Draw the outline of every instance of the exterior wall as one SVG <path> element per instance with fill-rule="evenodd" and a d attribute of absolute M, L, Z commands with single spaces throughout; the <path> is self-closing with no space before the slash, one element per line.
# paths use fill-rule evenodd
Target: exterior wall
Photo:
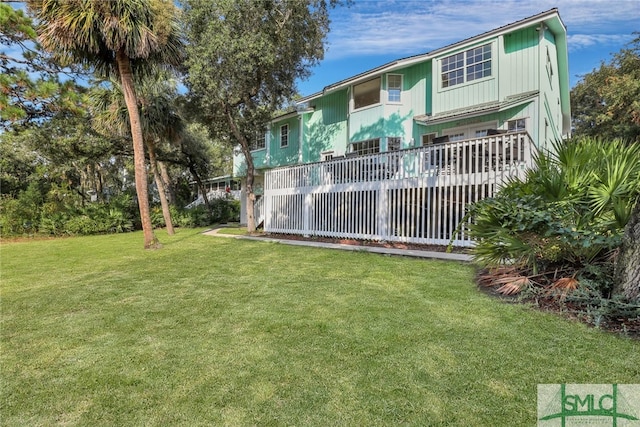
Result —
<path fill-rule="evenodd" d="M 455 50 L 447 51 L 438 56 L 433 62 L 433 75 L 437 77 L 433 79 L 432 89 L 433 95 L 433 114 L 454 110 L 498 100 L 498 89 L 499 69 L 496 65 L 500 59 L 497 39 L 488 40 L 469 46 Z M 460 53 L 476 47 L 491 43 L 492 55 L 492 75 L 488 77 L 443 88 L 441 78 L 441 68 L 443 59 L 452 55 Z"/>
<path fill-rule="evenodd" d="M 529 92 L 539 89 L 539 34 L 534 26 L 501 36 L 499 46 L 500 54 L 497 66 L 499 77 L 499 95 L 503 98 L 506 96 Z"/>
<path fill-rule="evenodd" d="M 300 137 L 300 128 L 298 116 L 294 116 L 275 122 L 270 126 L 269 133 L 270 133 L 267 144 L 269 145 L 268 150 L 269 155 L 267 163 L 262 166 L 275 167 L 297 163 L 299 161 Z M 283 125 L 288 125 L 288 144 L 282 148 L 281 144 L 281 129 Z"/>
<path fill-rule="evenodd" d="M 481 127 L 488 123 L 500 130 L 508 130 L 508 120 L 525 119 L 528 133 L 537 149 L 548 149 L 553 141 L 561 138 L 569 132 L 568 69 L 567 65 L 566 30 L 558 15 L 546 13 L 542 16 L 515 23 L 506 30 L 501 28 L 428 54 L 399 60 L 365 74 L 348 79 L 326 88 L 326 92 L 307 98 L 307 110 L 285 116 L 271 123 L 267 139 L 267 148 L 253 152 L 256 169 L 260 172 L 280 166 L 313 163 L 323 160 L 323 153 L 331 154 L 335 158 L 350 152 L 350 143 L 380 138 L 380 151 L 388 151 L 387 137 L 401 137 L 401 149 L 421 146 L 423 134 L 450 135 L 452 130 L 467 128 L 471 134 L 474 126 Z M 441 67 L 443 58 L 490 43 L 492 56 L 491 76 L 442 88 Z M 380 103 L 353 110 L 352 90 L 354 85 L 381 76 Z M 389 75 L 402 75 L 401 102 L 389 102 L 387 90 Z M 289 127 L 289 145 L 280 147 L 280 126 L 286 123 Z M 242 176 L 244 161 L 242 155 L 234 157 L 234 176 Z M 476 114 L 480 108 L 492 111 L 483 115 Z M 446 112 L 453 117 L 447 121 L 441 121 Z M 422 120 L 432 118 L 435 124 L 425 124 Z"/>
<path fill-rule="evenodd" d="M 322 152 L 334 151 L 334 155 L 343 155 L 347 148 L 348 137 L 347 132 L 348 100 L 348 91 L 346 89 L 330 94 L 313 101 L 312 105 L 314 112 L 303 114 L 303 126 L 304 130 L 303 139 L 303 163 L 313 162 L 320 161 Z"/>
<path fill-rule="evenodd" d="M 541 97 L 540 114 L 541 120 L 539 121 L 540 145 L 543 149 L 550 149 L 552 142 L 562 139 L 562 112 L 559 86 L 558 71 L 557 52 L 554 35 L 547 29 L 541 37 L 540 48 L 540 87 Z"/>

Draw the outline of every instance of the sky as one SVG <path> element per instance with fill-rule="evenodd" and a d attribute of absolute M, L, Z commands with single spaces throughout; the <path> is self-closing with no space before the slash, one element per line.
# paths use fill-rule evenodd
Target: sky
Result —
<path fill-rule="evenodd" d="M 618 52 L 634 38 L 633 31 L 640 31 L 640 0 L 532 0 L 355 0 L 351 6 L 333 9 L 330 14 L 331 22 L 325 57 L 312 71 L 312 75 L 305 81 L 298 82 L 298 92 L 305 97 L 320 91 L 326 86 L 397 59 L 428 52 L 554 8 L 558 9 L 561 18 L 567 28 L 568 39 L 570 87 L 574 87 L 581 76 L 598 68 L 602 61 L 609 62 L 612 54 Z"/>

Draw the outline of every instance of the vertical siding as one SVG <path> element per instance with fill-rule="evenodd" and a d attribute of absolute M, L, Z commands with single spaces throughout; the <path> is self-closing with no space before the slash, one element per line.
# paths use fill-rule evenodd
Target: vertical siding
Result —
<path fill-rule="evenodd" d="M 463 49 L 456 51 L 447 52 L 433 61 L 433 73 L 434 77 L 432 86 L 433 90 L 433 112 L 434 114 L 498 100 L 498 81 L 500 53 L 498 47 L 498 42 L 497 38 L 490 41 L 485 41 L 473 46 L 467 46 Z M 492 43 L 492 76 L 488 78 L 461 84 L 446 88 L 441 88 L 440 75 L 441 60 L 453 54 L 464 52 L 474 47 L 481 46 L 488 43 Z"/>
<path fill-rule="evenodd" d="M 270 130 L 271 134 L 269 141 L 270 147 L 269 151 L 270 155 L 268 167 L 274 167 L 298 163 L 299 145 L 299 119 L 296 117 L 292 117 L 273 123 Z M 281 147 L 280 131 L 282 125 L 288 125 L 288 129 L 289 135 L 287 147 Z"/>
<path fill-rule="evenodd" d="M 501 97 L 527 92 L 538 89 L 539 82 L 539 71 L 538 44 L 539 34 L 533 26 L 522 30 L 507 34 L 502 39 L 502 47 L 503 51 L 499 61 L 500 84 L 500 93 Z"/>
<path fill-rule="evenodd" d="M 320 160 L 321 153 L 327 151 L 334 151 L 337 155 L 344 154 L 347 147 L 347 125 L 348 103 L 348 92 L 346 89 L 322 97 L 312 101 L 311 104 L 314 108 L 314 112 L 304 115 L 303 156 L 303 162 L 315 162 Z"/>

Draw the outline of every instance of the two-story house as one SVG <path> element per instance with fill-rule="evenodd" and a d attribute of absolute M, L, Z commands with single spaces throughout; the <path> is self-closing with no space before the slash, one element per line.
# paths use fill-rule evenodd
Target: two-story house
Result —
<path fill-rule="evenodd" d="M 569 83 L 566 29 L 556 8 L 427 53 L 397 60 L 328 86 L 321 91 L 298 100 L 297 111 L 274 118 L 265 133 L 256 138 L 253 154 L 257 172 L 258 213 L 266 231 L 312 235 L 426 243 L 447 243 L 461 218 L 467 204 L 493 194 L 507 176 L 523 175 L 536 151 L 550 149 L 551 142 L 568 136 L 570 129 Z M 234 158 L 234 174 L 241 175 L 243 159 Z M 457 244 L 468 244 L 464 236 L 458 236 Z"/>

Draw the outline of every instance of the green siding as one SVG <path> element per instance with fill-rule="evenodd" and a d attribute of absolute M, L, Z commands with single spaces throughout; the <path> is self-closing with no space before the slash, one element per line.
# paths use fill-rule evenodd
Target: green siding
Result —
<path fill-rule="evenodd" d="M 500 95 L 503 97 L 531 91 L 538 89 L 539 79 L 539 69 L 538 46 L 539 34 L 533 26 L 513 33 L 508 34 L 503 37 L 503 49 L 504 53 L 499 57 L 500 89 Z"/>
<path fill-rule="evenodd" d="M 439 136 L 449 129 L 466 127 L 477 123 L 496 122 L 499 129 L 507 129 L 506 121 L 522 118 L 527 119 L 527 128 L 538 148 L 548 148 L 551 141 L 563 136 L 570 112 L 568 104 L 568 73 L 566 61 L 566 33 L 558 16 L 523 28 L 519 27 L 508 33 L 492 34 L 464 45 L 460 44 L 450 50 L 443 50 L 435 57 L 411 64 L 411 57 L 406 62 L 404 68 L 388 68 L 388 72 L 383 74 L 369 73 L 366 78 L 381 77 L 381 103 L 350 112 L 351 87 L 337 86 L 332 92 L 310 99 L 308 110 L 281 119 L 271 124 L 267 149 L 254 152 L 257 168 L 268 168 L 292 164 L 321 161 L 321 153 L 332 151 L 335 157 L 348 152 L 350 142 L 381 138 L 381 151 L 386 150 L 387 137 L 401 137 L 403 148 L 420 145 L 422 134 L 435 133 Z M 442 58 L 488 43 L 492 45 L 492 74 L 488 77 L 441 89 L 440 67 Z M 532 95 L 530 99 L 523 104 L 498 112 L 426 126 L 415 120 L 416 116 L 432 115 L 436 120 L 439 115 L 460 109 L 468 113 L 473 106 L 494 107 L 522 95 Z M 402 75 L 402 93 L 400 102 L 387 103 L 387 81 L 389 74 Z M 280 125 L 288 123 L 290 140 L 288 147 L 280 147 Z"/>
<path fill-rule="evenodd" d="M 322 152 L 333 151 L 337 154 L 344 154 L 347 147 L 347 130 L 348 92 L 346 89 L 325 96 L 315 100 L 312 102 L 313 112 L 304 114 L 303 118 L 304 122 L 303 162 L 314 162 L 320 160 Z"/>
<path fill-rule="evenodd" d="M 273 123 L 270 130 L 269 147 L 269 159 L 267 166 L 272 167 L 294 164 L 298 163 L 299 155 L 299 134 L 299 120 L 296 116 Z M 281 127 L 288 124 L 288 131 L 289 137 L 287 146 L 281 148 Z"/>

